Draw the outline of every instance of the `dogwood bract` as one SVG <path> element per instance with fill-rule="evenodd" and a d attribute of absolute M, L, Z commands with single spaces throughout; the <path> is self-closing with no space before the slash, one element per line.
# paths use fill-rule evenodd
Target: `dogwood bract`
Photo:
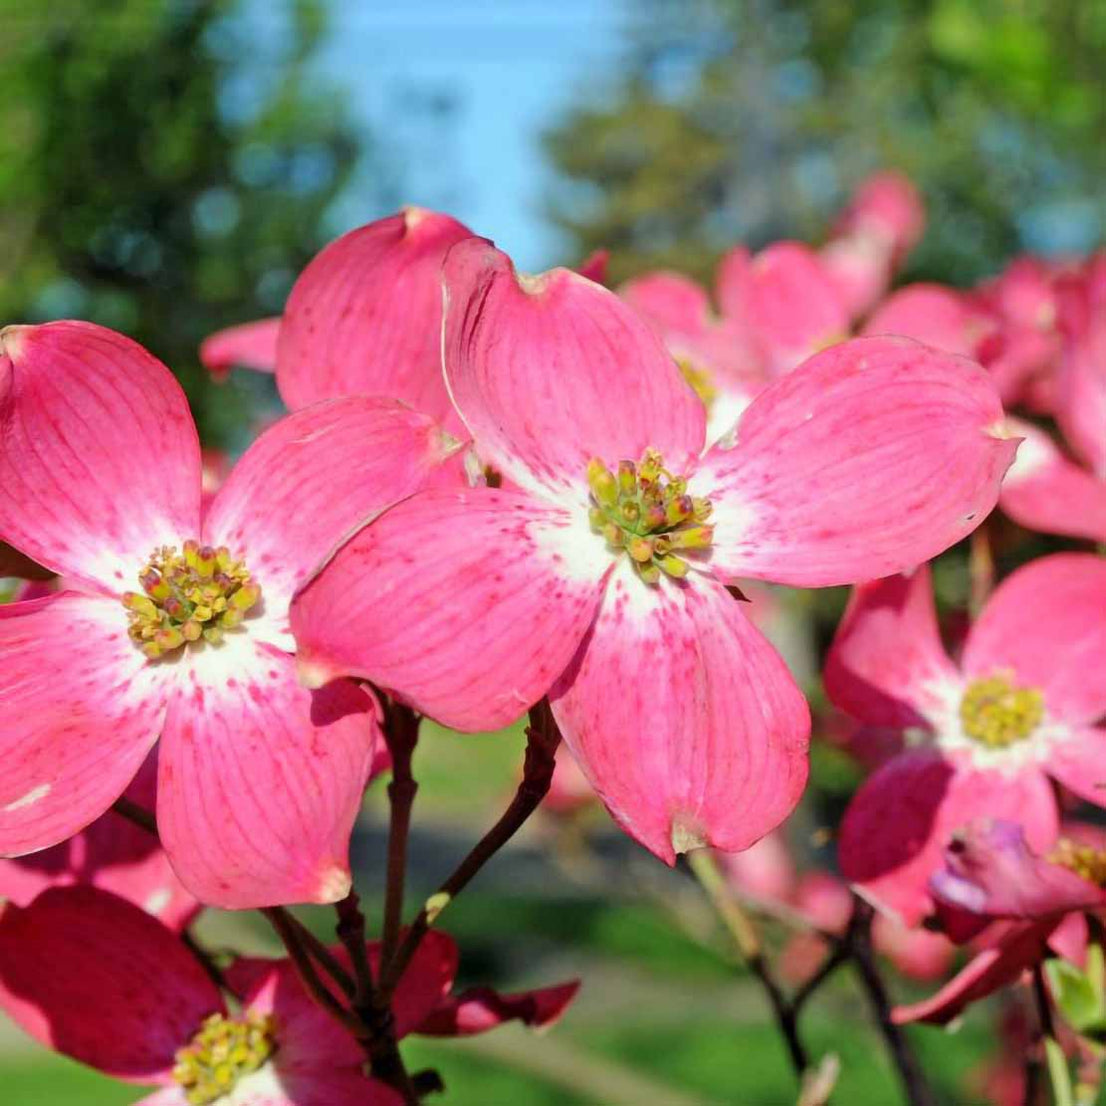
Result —
<path fill-rule="evenodd" d="M 760 393 L 730 436 L 704 454 L 704 408 L 650 328 L 617 296 L 567 269 L 519 277 L 506 256 L 484 240 L 470 239 L 452 248 L 445 262 L 444 365 L 450 392 L 480 454 L 511 486 L 417 494 L 356 535 L 297 597 L 291 612 L 304 678 L 316 687 L 346 673 L 368 678 L 449 726 L 472 731 L 502 727 L 546 694 L 574 756 L 622 827 L 663 859 L 705 843 L 732 850 L 747 847 L 788 815 L 806 784 L 808 707 L 781 659 L 725 588 L 745 576 L 804 586 L 830 585 L 887 574 L 935 554 L 970 531 L 990 509 L 1017 444 L 1001 435 L 998 396 L 980 367 L 902 339 L 863 340 L 831 348 Z"/>
<path fill-rule="evenodd" d="M 200 444 L 183 392 L 166 368 L 134 342 L 101 327 L 69 322 L 4 329 L 0 340 L 0 537 L 63 577 L 64 592 L 0 609 L 0 855 L 20 855 L 61 842 L 102 814 L 122 794 L 160 734 L 157 824 L 174 868 L 189 890 L 204 902 L 232 907 L 340 899 L 349 888 L 348 837 L 380 738 L 374 701 L 348 681 L 312 694 L 297 683 L 286 614 L 292 593 L 352 528 L 420 486 L 451 448 L 433 420 L 393 401 L 350 397 L 306 409 L 274 425 L 253 444 L 202 513 Z"/>

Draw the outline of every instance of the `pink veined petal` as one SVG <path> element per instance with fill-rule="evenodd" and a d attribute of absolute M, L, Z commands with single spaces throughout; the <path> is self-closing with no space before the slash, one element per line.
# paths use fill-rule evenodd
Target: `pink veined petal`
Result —
<path fill-rule="evenodd" d="M 670 865 L 681 851 L 708 845 L 733 852 L 750 846 L 783 821 L 798 802 L 806 782 L 810 719 L 807 704 L 779 655 L 745 616 L 739 603 L 708 576 L 650 587 L 623 564 L 612 578 L 598 616 L 576 659 L 550 692 L 550 702 L 567 745 L 622 829 Z"/>
<path fill-rule="evenodd" d="M 622 299 L 657 328 L 662 336 L 673 334 L 692 339 L 700 338 L 711 323 L 713 313 L 707 293 L 695 282 L 675 272 L 659 271 L 644 275 L 628 282 L 618 291 Z"/>
<path fill-rule="evenodd" d="M 296 597 L 290 615 L 303 677 L 315 684 L 337 675 L 356 676 L 396 692 L 435 719 L 458 730 L 477 731 L 498 728 L 516 719 L 545 694 L 571 660 L 594 617 L 612 559 L 600 538 L 567 511 L 513 491 L 478 488 L 465 492 L 431 490 L 406 500 L 356 535 Z"/>
<path fill-rule="evenodd" d="M 839 858 L 843 875 L 866 897 L 910 926 L 918 925 L 935 907 L 928 881 L 943 865 L 943 850 L 955 832 L 981 816 L 1021 822 L 1034 849 L 1048 849 L 1056 838 L 1058 822 L 1056 802 L 1046 776 L 1034 767 L 1015 774 L 976 770 L 950 760 L 929 749 L 907 752 L 876 771 L 853 797 L 842 821 L 839 843 Z"/>
<path fill-rule="evenodd" d="M 579 980 L 551 987 L 504 995 L 489 988 L 472 988 L 458 995 L 449 997 L 415 1030 L 420 1035 L 452 1037 L 473 1035 L 489 1031 L 508 1021 L 518 1021 L 529 1027 L 540 1029 L 548 1028 L 559 1021 L 579 990 Z"/>
<path fill-rule="evenodd" d="M 732 442 L 725 439 L 707 453 L 692 481 L 692 491 L 712 498 L 715 533 L 711 566 L 726 580 L 746 576 L 799 586 L 825 586 L 881 577 L 911 568 L 949 547 L 977 526 L 995 504 L 1002 476 L 1013 458 L 1017 443 L 1002 436 L 1002 405 L 981 367 L 902 338 L 867 338 L 843 343 L 817 355 L 761 393 L 740 419 Z"/>
<path fill-rule="evenodd" d="M 0 897 L 25 907 L 47 887 L 89 883 L 133 902 L 177 932 L 190 923 L 200 909 L 198 902 L 181 886 L 156 838 L 121 815 L 108 811 L 78 834 L 56 846 L 15 859 L 0 860 Z M 147 810 L 154 810 L 156 787 L 156 755 L 151 753 L 124 794 Z"/>
<path fill-rule="evenodd" d="M 208 1014 L 226 1011 L 221 996 L 197 960 L 172 932 L 137 907 L 109 893 L 90 887 L 49 888 L 28 908 L 0 907 L 0 1004 L 23 1029 L 45 1045 L 120 1079 L 136 1082 L 169 1082 L 175 1051 L 187 1044 Z"/>
<path fill-rule="evenodd" d="M 1007 423 L 1009 431 L 1023 437 L 1018 453 L 1003 482 L 999 498 L 999 506 L 1013 520 L 1032 530 L 1106 542 L 1106 479 L 1100 480 L 1064 456 L 1047 433 L 1030 424 L 1011 419 Z"/>
<path fill-rule="evenodd" d="M 944 850 L 944 866 L 936 871 L 930 883 L 931 892 L 942 902 L 971 913 L 998 918 L 1041 919 L 1073 911 L 1106 907 L 1106 892 L 1070 869 L 1032 851 L 1027 844 L 1022 826 L 1015 822 L 982 818 L 955 834 Z"/>
<path fill-rule="evenodd" d="M 134 587 L 147 557 L 157 547 L 197 535 L 200 517 L 200 453 L 196 430 L 183 392 L 168 369 L 133 341 L 108 329 L 86 323 L 60 322 L 37 326 L 9 327 L 0 332 L 0 536 L 38 562 L 66 577 L 72 585 L 80 582 L 114 594 Z"/>
<path fill-rule="evenodd" d="M 938 284 L 920 283 L 907 286 L 891 294 L 872 315 L 864 327 L 864 335 L 897 335 L 912 338 L 936 349 L 967 357 L 974 357 L 981 340 L 995 325 L 961 291 Z"/>
<path fill-rule="evenodd" d="M 483 458 L 520 486 L 545 493 L 570 489 L 577 499 L 586 496 L 586 465 L 596 455 L 609 464 L 640 457 L 647 447 L 659 449 L 672 472 L 684 472 L 703 447 L 705 427 L 704 408 L 649 325 L 612 292 L 565 269 L 556 269 L 537 276 L 518 276 L 507 256 L 486 240 L 473 238 L 452 248 L 443 269 L 446 301 L 443 349 L 446 378 L 454 401 Z"/>
<path fill-rule="evenodd" d="M 1057 742 L 1050 747 L 1045 767 L 1051 775 L 1076 795 L 1099 806 L 1106 807 L 1106 728 L 1085 728 L 1073 732 L 1067 739 Z"/>
<path fill-rule="evenodd" d="M 279 421 L 259 437 L 239 461 L 215 497 L 204 521 L 204 539 L 213 546 L 227 545 L 235 556 L 243 559 L 262 588 L 266 616 L 282 620 L 294 592 L 341 542 L 380 512 L 419 489 L 454 448 L 431 418 L 392 399 L 351 396 L 314 405 Z"/>
<path fill-rule="evenodd" d="M 945 652 L 939 635 L 929 566 L 921 565 L 914 572 L 857 585 L 829 650 L 823 675 L 826 692 L 832 702 L 855 718 L 871 726 L 899 728 L 927 725 L 929 716 L 942 699 L 934 691 L 961 678 Z"/>
<path fill-rule="evenodd" d="M 281 321 L 281 317 L 272 317 L 234 326 L 217 331 L 206 338 L 201 345 L 199 353 L 201 362 L 215 378 L 224 378 L 232 368 L 241 367 L 260 372 L 271 373 L 275 371 L 277 356 L 277 344 Z"/>
<path fill-rule="evenodd" d="M 1053 717 L 1074 725 L 1096 722 L 1106 714 L 1106 681 L 1101 677 L 1106 668 L 1106 560 L 1091 554 L 1066 553 L 1040 558 L 1013 572 L 996 590 L 972 628 L 965 644 L 962 666 L 968 676 L 986 676 L 996 672 L 1012 672 L 1020 685 L 1035 687 L 1043 691 L 1046 708 Z"/>
<path fill-rule="evenodd" d="M 850 325 L 849 312 L 839 293 L 836 282 L 814 250 L 802 243 L 785 241 L 772 244 L 755 256 L 751 264 L 748 291 L 748 320 L 768 354 L 772 368 L 778 373 L 787 372 L 828 343 L 841 340 L 848 334 Z"/>
<path fill-rule="evenodd" d="M 376 704 L 362 690 L 343 680 L 313 693 L 297 684 L 292 657 L 236 634 L 219 647 L 189 656 L 169 709 L 159 753 L 157 817 L 162 841 L 184 886 L 205 903 L 233 909 L 291 903 L 337 901 L 349 891 L 348 842 L 380 736 Z"/>
<path fill-rule="evenodd" d="M 1016 923 L 1011 925 L 1007 936 L 998 944 L 976 955 L 965 968 L 935 994 L 919 1002 L 894 1008 L 892 1018 L 897 1025 L 920 1021 L 940 1025 L 949 1023 L 968 1006 L 1017 981 L 1024 971 L 1040 962 L 1047 953 L 1046 939 L 1054 923 Z"/>
<path fill-rule="evenodd" d="M 281 396 L 292 411 L 323 399 L 353 394 L 390 396 L 441 420 L 451 409 L 441 373 L 441 265 L 448 248 L 471 235 L 467 227 L 446 215 L 412 207 L 345 234 L 320 252 L 297 279 L 286 305 L 278 342 L 277 381 Z"/>
<path fill-rule="evenodd" d="M 164 718 L 169 671 L 150 664 L 128 637 L 126 610 L 115 600 L 67 592 L 23 603 L 0 605 L 0 759 L 0 855 L 18 855 L 51 846 L 71 836 L 105 812 L 127 788 L 157 738 Z"/>
<path fill-rule="evenodd" d="M 1073 449 L 1100 479 L 1106 482 L 1106 320 L 1095 318 L 1083 331 L 1070 338 L 1065 349 L 1059 376 L 1059 399 L 1056 416 L 1067 440 Z"/>

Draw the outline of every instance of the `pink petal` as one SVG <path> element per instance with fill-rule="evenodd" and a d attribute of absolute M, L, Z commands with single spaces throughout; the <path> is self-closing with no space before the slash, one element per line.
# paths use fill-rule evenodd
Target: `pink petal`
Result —
<path fill-rule="evenodd" d="M 518 1021 L 532 1028 L 548 1028 L 560 1019 L 580 988 L 579 980 L 565 984 L 513 994 L 503 995 L 489 988 L 472 988 L 458 995 L 447 998 L 415 1031 L 421 1035 L 450 1037 L 472 1035 L 489 1031 L 508 1021 Z"/>
<path fill-rule="evenodd" d="M 285 613 L 295 590 L 351 532 L 396 502 L 418 490 L 452 449 L 433 419 L 391 399 L 347 396 L 301 410 L 274 424 L 252 444 L 215 497 L 204 522 L 204 539 L 213 546 L 225 545 L 245 561 L 262 589 L 266 614 L 279 619 Z"/>
<path fill-rule="evenodd" d="M 850 328 L 849 310 L 841 297 L 835 280 L 814 251 L 803 243 L 784 241 L 775 243 L 757 254 L 751 264 L 748 294 L 748 320 L 769 355 L 770 363 L 775 372 L 787 372 L 821 348 L 846 336 Z"/>
<path fill-rule="evenodd" d="M 0 763 L 0 855 L 16 855 L 41 849 L 64 840 L 96 819 L 123 793 L 156 740 L 164 718 L 169 669 L 151 665 L 128 637 L 126 611 L 118 601 L 66 592 L 38 600 L 0 606 Z"/>
<path fill-rule="evenodd" d="M 202 902 L 233 909 L 289 903 L 337 901 L 349 891 L 348 842 L 379 737 L 376 705 L 364 692 L 344 680 L 313 693 L 297 684 L 292 657 L 237 636 L 219 647 L 196 654 L 169 708 L 160 751 L 157 815 L 162 841 L 182 882 Z"/>
<path fill-rule="evenodd" d="M 1009 430 L 1024 438 L 1014 462 L 1007 473 L 1000 492 L 999 505 L 1008 516 L 1025 527 L 1042 532 L 1106 542 L 1106 479 L 1098 479 L 1065 457 L 1047 433 L 1030 424 L 1011 419 L 1007 423 Z"/>
<path fill-rule="evenodd" d="M 1018 923 L 1010 927 L 1007 937 L 1001 943 L 978 954 L 959 974 L 932 996 L 916 1003 L 897 1007 L 892 1012 L 893 1019 L 898 1025 L 919 1021 L 940 1025 L 949 1023 L 968 1006 L 1017 981 L 1024 971 L 1040 962 L 1046 954 L 1046 941 L 1051 924 Z"/>
<path fill-rule="evenodd" d="M 872 315 L 864 327 L 865 335 L 898 335 L 913 338 L 936 349 L 967 357 L 974 357 L 981 339 L 995 326 L 963 292 L 938 284 L 920 283 L 907 286 L 893 293 Z"/>
<path fill-rule="evenodd" d="M 835 235 L 863 233 L 876 234 L 887 241 L 896 253 L 906 253 L 921 239 L 926 219 L 924 202 L 917 188 L 906 175 L 893 171 L 880 171 L 869 176 L 859 186 L 835 226 Z"/>
<path fill-rule="evenodd" d="M 928 725 L 927 719 L 942 700 L 935 691 L 961 678 L 942 647 L 936 616 L 929 567 L 924 564 L 909 575 L 898 575 L 856 586 L 829 651 L 824 668 L 825 691 L 833 703 L 867 725 L 898 728 Z"/>
<path fill-rule="evenodd" d="M 281 321 L 280 317 L 262 319 L 220 330 L 212 334 L 202 342 L 199 353 L 201 363 L 217 378 L 225 377 L 231 369 L 239 366 L 261 372 L 270 373 L 276 371 L 277 345 Z"/>
<path fill-rule="evenodd" d="M 821 353 L 762 392 L 739 420 L 733 445 L 725 439 L 706 454 L 692 488 L 714 502 L 715 542 L 711 566 L 725 579 L 747 576 L 800 586 L 825 586 L 881 577 L 913 567 L 949 547 L 977 526 L 995 504 L 1002 476 L 1014 456 L 1016 444 L 1001 435 L 1002 406 L 985 372 L 974 364 L 901 338 L 869 338 L 843 343 Z"/>
<path fill-rule="evenodd" d="M 692 280 L 675 272 L 657 271 L 631 280 L 618 291 L 622 299 L 663 333 L 672 333 L 688 338 L 700 338 L 712 320 L 713 312 L 706 292 Z"/>
<path fill-rule="evenodd" d="M 1044 694 L 1046 708 L 1053 717 L 1074 725 L 1094 722 L 1106 714 L 1106 681 L 1100 677 L 1106 667 L 1106 560 L 1090 554 L 1066 553 L 1040 558 L 1015 571 L 999 586 L 971 630 L 965 646 L 962 669 L 970 676 L 985 676 L 995 672 L 1012 671 L 1020 685 L 1039 688 Z"/>
<path fill-rule="evenodd" d="M 573 657 L 596 612 L 611 559 L 601 539 L 565 511 L 513 491 L 475 489 L 467 492 L 426 491 L 397 506 L 352 539 L 294 601 L 291 614 L 304 678 L 316 684 L 335 675 L 354 675 L 401 694 L 423 712 L 456 729 L 475 731 L 498 728 L 511 722 L 545 694 Z"/>
<path fill-rule="evenodd" d="M 550 692 L 550 701 L 567 744 L 621 828 L 662 859 L 673 864 L 678 853 L 706 845 L 733 851 L 748 848 L 790 814 L 805 787 L 810 719 L 807 706 L 781 658 L 745 616 L 739 603 L 707 576 L 680 584 L 645 585 L 628 567 L 620 567 L 610 581 L 597 621 L 572 665 Z"/>
<path fill-rule="evenodd" d="M 705 422 L 703 407 L 650 327 L 613 293 L 562 268 L 532 277 L 518 277 L 508 257 L 484 239 L 471 239 L 451 249 L 443 270 L 447 301 L 443 337 L 445 372 L 454 401 L 483 458 L 519 485 L 542 490 L 571 488 L 586 496 L 585 470 L 589 460 L 597 456 L 609 463 L 639 458 L 648 446 L 660 450 L 671 470 L 684 472 L 703 447 Z"/>
<path fill-rule="evenodd" d="M 88 323 L 60 322 L 40 326 L 5 328 L 0 345 L 0 535 L 30 557 L 70 579 L 115 593 L 134 587 L 138 573 L 153 549 L 197 535 L 200 515 L 200 457 L 198 440 L 184 394 L 168 369 L 129 338 Z"/>
<path fill-rule="evenodd" d="M 1049 750 L 1045 767 L 1050 775 L 1075 794 L 1099 806 L 1106 806 L 1106 728 L 1084 728 L 1073 733 L 1066 739 L 1055 743 Z"/>
<path fill-rule="evenodd" d="M 1096 319 L 1085 330 L 1073 336 L 1068 342 L 1059 374 L 1059 400 L 1056 413 L 1058 422 L 1072 448 L 1101 480 L 1106 481 L 1106 319 Z"/>
<path fill-rule="evenodd" d="M 720 853 L 717 858 L 724 870 L 730 883 L 741 892 L 769 902 L 790 902 L 797 879 L 797 873 L 782 833 L 773 832 L 765 836 L 748 849 L 738 853 Z"/>
<path fill-rule="evenodd" d="M 909 928 L 884 915 L 876 915 L 873 926 L 873 941 L 878 951 L 892 961 L 898 971 L 909 978 L 917 980 L 933 980 L 943 977 L 955 957 L 955 947 L 945 936 L 920 928 Z"/>
<path fill-rule="evenodd" d="M 178 932 L 191 922 L 200 908 L 198 902 L 180 885 L 155 837 L 122 816 L 109 810 L 77 835 L 58 845 L 17 859 L 0 860 L 0 896 L 24 907 L 48 887 L 87 883 L 113 893 L 144 909 Z M 154 810 L 156 787 L 156 756 L 150 755 L 125 793 L 128 798 L 148 810 Z"/>
<path fill-rule="evenodd" d="M 740 321 L 744 326 L 749 320 L 752 277 L 752 259 L 750 251 L 745 246 L 737 246 L 728 251 L 718 263 L 715 280 L 715 294 L 722 316 L 729 321 Z"/>
<path fill-rule="evenodd" d="M 819 252 L 820 261 L 834 283 L 838 297 L 845 306 L 851 319 L 857 319 L 865 315 L 887 290 L 893 276 L 892 253 L 888 243 L 883 239 L 869 234 L 859 233 L 830 240 Z"/>
<path fill-rule="evenodd" d="M 582 276 L 599 284 L 607 284 L 607 273 L 610 256 L 610 251 L 606 249 L 596 249 L 577 265 L 577 271 Z"/>
<path fill-rule="evenodd" d="M 1048 937 L 1048 946 L 1051 951 L 1081 968 L 1085 968 L 1087 948 L 1090 942 L 1090 930 L 1087 914 L 1080 912 L 1066 914 Z"/>
<path fill-rule="evenodd" d="M 1028 847 L 1022 825 L 1009 821 L 980 819 L 955 834 L 945 849 L 944 864 L 932 877 L 931 890 L 935 897 L 950 905 L 975 914 L 1001 918 L 1035 919 L 1052 917 L 1073 910 L 1091 909 L 1106 906 L 1106 893 L 1095 884 L 1082 878 L 1073 871 L 1037 854 Z"/>
<path fill-rule="evenodd" d="M 448 216 L 417 208 L 408 209 L 347 233 L 325 248 L 305 269 L 293 287 L 286 306 L 278 344 L 277 381 L 283 400 L 293 410 L 321 400 L 352 394 L 381 395 L 396 398 L 440 420 L 451 410 L 441 374 L 441 265 L 448 248 L 472 234 L 465 226 Z"/>
<path fill-rule="evenodd" d="M 30 1035 L 47 1046 L 120 1079 L 136 1082 L 168 1082 L 176 1050 L 187 1044 L 207 1014 L 226 1011 L 221 996 L 196 959 L 171 931 L 134 905 L 91 886 L 47 889 L 29 908 L 0 907 L 0 1005 Z"/>
<path fill-rule="evenodd" d="M 943 865 L 943 850 L 955 832 L 981 816 L 1021 822 L 1032 847 L 1045 850 L 1054 842 L 1058 823 L 1056 803 L 1046 776 L 1033 767 L 1014 775 L 973 769 L 948 760 L 930 749 L 907 752 L 876 771 L 853 797 L 842 821 L 839 842 L 839 858 L 843 874 L 867 898 L 898 917 L 905 925 L 916 926 L 934 907 L 928 881 Z"/>

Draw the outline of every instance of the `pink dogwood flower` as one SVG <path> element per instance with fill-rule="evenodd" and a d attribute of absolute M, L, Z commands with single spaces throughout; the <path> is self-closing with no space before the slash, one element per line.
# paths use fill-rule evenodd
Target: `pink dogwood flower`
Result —
<path fill-rule="evenodd" d="M 952 832 L 981 816 L 1020 822 L 1032 847 L 1046 850 L 1055 839 L 1059 817 L 1051 779 L 1090 801 L 1106 806 L 1106 731 L 1094 726 L 1106 713 L 1106 684 L 1098 677 L 1106 660 L 1106 560 L 1085 554 L 1061 554 L 1039 559 L 1013 573 L 998 588 L 968 633 L 959 666 L 946 655 L 939 638 L 928 569 L 859 586 L 855 591 L 830 650 L 824 671 L 826 691 L 835 704 L 866 725 L 899 730 L 905 750 L 879 768 L 852 798 L 841 827 L 838 850 L 843 873 L 867 897 L 913 926 L 934 909 L 929 884 Z"/>
<path fill-rule="evenodd" d="M 202 513 L 200 448 L 184 395 L 167 369 L 134 342 L 98 326 L 68 322 L 0 331 L 0 536 L 64 578 L 64 592 L 0 609 L 0 855 L 20 855 L 62 842 L 103 814 L 126 789 L 160 734 L 157 816 L 162 840 L 181 882 L 203 902 L 231 907 L 339 899 L 349 887 L 347 840 L 379 742 L 376 704 L 349 681 L 312 694 L 297 683 L 287 610 L 294 591 L 348 532 L 422 485 L 451 448 L 433 420 L 392 401 L 350 398 L 299 411 L 261 434 Z"/>
<path fill-rule="evenodd" d="M 402 1097 L 368 1073 L 362 1047 L 306 994 L 288 960 L 241 960 L 232 965 L 225 977 L 241 1007 L 235 1013 L 193 954 L 171 931 L 126 901 L 92 888 L 47 890 L 28 907 L 0 909 L 0 1005 L 33 1039 L 122 1081 L 160 1087 L 139 1101 L 142 1106 L 399 1106 Z M 487 989 L 451 996 L 458 958 L 455 943 L 436 930 L 426 936 L 395 990 L 393 1006 L 397 1034 L 464 1035 L 487 1030 L 513 1018 L 538 1027 L 549 1025 L 561 1015 L 579 987 L 576 983 L 505 997 Z M 368 945 L 370 961 L 379 967 L 379 945 Z"/>
<path fill-rule="evenodd" d="M 0 898 L 25 907 L 47 887 L 90 884 L 123 897 L 159 919 L 169 928 L 179 931 L 187 927 L 200 911 L 200 904 L 183 886 L 171 868 L 167 855 L 152 835 L 119 814 L 109 811 L 64 843 L 25 856 L 0 860 Z M 156 800 L 157 756 L 150 755 L 126 791 L 126 797 L 146 809 L 153 809 Z"/>
<path fill-rule="evenodd" d="M 704 453 L 704 408 L 650 328 L 614 294 L 565 269 L 519 277 L 507 257 L 483 239 L 456 245 L 445 261 L 444 367 L 450 391 L 481 455 L 512 485 L 415 495 L 354 537 L 298 596 L 291 611 L 304 679 L 315 686 L 352 673 L 393 691 L 445 725 L 468 732 L 499 728 L 547 694 L 565 740 L 605 804 L 626 831 L 670 864 L 678 853 L 707 843 L 730 851 L 748 847 L 786 817 L 802 792 L 807 775 L 808 708 L 785 665 L 725 587 L 745 577 L 816 587 L 884 574 L 941 550 L 973 528 L 991 508 L 1017 443 L 996 435 L 1002 409 L 982 369 L 903 339 L 861 341 L 830 348 L 760 393 L 730 436 Z"/>
<path fill-rule="evenodd" d="M 969 1005 L 1014 982 L 1050 954 L 1081 961 L 1088 936 L 1084 913 L 1106 909 L 1106 854 L 1099 830 L 1095 843 L 1065 837 L 1046 855 L 1035 854 L 1027 844 L 1022 826 L 1012 822 L 985 819 L 974 822 L 955 835 L 945 849 L 944 864 L 934 875 L 931 888 L 954 936 L 963 941 L 980 935 L 981 950 L 961 971 L 932 997 L 893 1011 L 896 1022 L 924 1021 L 944 1025 Z"/>

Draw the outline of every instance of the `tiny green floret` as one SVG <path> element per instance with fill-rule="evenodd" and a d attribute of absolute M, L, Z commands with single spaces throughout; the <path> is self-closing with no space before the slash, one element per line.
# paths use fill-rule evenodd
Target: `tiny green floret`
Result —
<path fill-rule="evenodd" d="M 226 547 L 214 548 L 186 540 L 182 551 L 166 546 L 154 551 L 138 577 L 144 591 L 123 593 L 122 601 L 129 614 L 129 635 L 149 659 L 156 659 L 201 638 L 211 644 L 219 644 L 226 631 L 238 626 L 261 597 L 261 591 L 242 562 L 234 559 Z"/>
<path fill-rule="evenodd" d="M 172 1074 L 174 1081 L 184 1089 L 186 1101 L 193 1106 L 207 1106 L 230 1094 L 243 1077 L 259 1070 L 275 1051 L 275 1021 L 271 1015 L 250 1015 L 236 1020 L 217 1013 L 209 1016 L 188 1045 L 176 1052 Z"/>
<path fill-rule="evenodd" d="M 978 679 L 969 684 L 962 698 L 959 711 L 963 732 L 971 739 L 991 749 L 1003 749 L 1030 737 L 1044 717 L 1044 701 L 1042 693 L 1038 689 L 1017 687 L 1004 675 L 996 674 L 989 677 Z"/>
<path fill-rule="evenodd" d="M 705 524 L 713 509 L 709 499 L 687 495 L 687 479 L 672 474 L 665 468 L 661 454 L 648 448 L 638 463 L 626 460 L 620 461 L 614 474 L 600 459 L 594 458 L 588 464 L 587 475 L 591 498 L 589 518 L 593 532 L 603 536 L 609 547 L 626 553 L 640 578 L 650 584 L 657 584 L 663 574 L 676 579 L 686 576 L 690 566 L 684 555 L 710 548 L 713 541 L 713 527 Z"/>

